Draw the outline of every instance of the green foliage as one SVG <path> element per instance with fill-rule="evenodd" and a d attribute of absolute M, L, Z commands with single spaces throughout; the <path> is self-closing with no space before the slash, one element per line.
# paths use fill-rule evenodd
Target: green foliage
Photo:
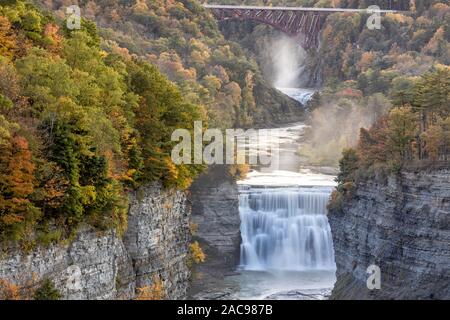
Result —
<path fill-rule="evenodd" d="M 202 170 L 203 166 L 174 165 L 169 157 L 173 144 L 170 139 L 172 131 L 177 128 L 192 129 L 193 121 L 206 119 L 202 106 L 186 101 L 178 87 L 163 76 L 156 67 L 141 59 L 117 53 L 107 53 L 100 49 L 100 38 L 94 23 L 83 19 L 82 29 L 74 31 L 57 28 L 49 18 L 23 0 L 0 6 L 0 21 L 7 31 L 14 23 L 16 38 L 26 38 L 28 47 L 21 51 L 0 51 L 0 151 L 0 241 L 17 240 L 29 248 L 37 241 L 46 245 L 72 236 L 80 224 L 86 222 L 101 230 L 114 229 L 121 235 L 126 231 L 128 203 L 127 190 L 149 182 L 160 181 L 167 187 L 187 188 L 194 177 Z M 42 38 L 54 39 L 47 43 L 42 43 Z"/>
<path fill-rule="evenodd" d="M 44 26 L 53 21 L 49 16 L 44 15 L 37 10 L 33 4 L 27 1 L 17 0 L 19 1 L 2 1 L 0 8 L 0 15 L 8 18 L 11 23 L 20 28 L 23 32 L 23 41 L 27 38 L 35 43 L 44 44 L 45 42 L 45 37 L 43 37 Z"/>
<path fill-rule="evenodd" d="M 436 65 L 432 70 L 422 75 L 415 87 L 412 104 L 417 109 L 429 112 L 437 112 L 442 115 L 448 115 L 450 112 L 450 95 L 449 91 L 450 85 L 450 67 L 442 65 Z"/>
<path fill-rule="evenodd" d="M 392 81 L 392 87 L 390 93 L 391 98 L 394 105 L 400 106 L 411 105 L 414 100 L 414 90 L 415 84 L 414 79 L 406 77 L 399 76 Z"/>
<path fill-rule="evenodd" d="M 57 300 L 61 299 L 61 295 L 60 293 L 55 287 L 52 281 L 48 279 L 46 279 L 41 286 L 35 292 L 33 296 L 34 301 L 35 300 Z"/>
<path fill-rule="evenodd" d="M 329 213 L 332 213 L 337 212 L 342 213 L 343 211 L 344 200 L 344 196 L 342 192 L 338 192 L 337 190 L 334 190 L 331 195 L 330 199 L 327 205 L 327 209 Z"/>
<path fill-rule="evenodd" d="M 37 235 L 37 242 L 42 245 L 42 246 L 47 247 L 54 243 L 58 243 L 63 237 L 63 233 L 62 230 L 48 230 L 44 229 L 40 231 L 39 231 Z M 42 229 L 42 226 L 40 226 L 40 229 Z"/>
<path fill-rule="evenodd" d="M 0 110 L 4 112 L 9 110 L 12 109 L 13 105 L 12 101 L 8 98 L 2 95 L 0 95 Z"/>
<path fill-rule="evenodd" d="M 357 154 L 356 150 L 350 148 L 348 149 L 344 149 L 343 154 L 342 152 L 342 157 L 339 161 L 339 173 L 336 180 L 338 183 L 338 190 L 342 190 L 345 189 L 346 184 L 351 183 L 355 181 L 355 173 L 358 168 L 358 164 L 359 158 Z"/>
<path fill-rule="evenodd" d="M 98 29 L 104 39 L 100 47 L 123 56 L 137 55 L 143 60 L 152 63 L 172 81 L 176 83 L 186 102 L 205 106 L 208 123 L 216 127 L 227 128 L 232 126 L 247 125 L 280 117 L 299 116 L 302 112 L 297 103 L 278 93 L 263 80 L 259 68 L 253 60 L 246 57 L 245 53 L 236 43 L 226 40 L 220 32 L 216 20 L 197 0 L 153 1 L 146 0 L 132 1 L 111 0 L 106 5 L 100 0 L 81 3 L 81 9 L 106 29 Z M 66 3 L 61 0 L 53 0 L 51 9 L 65 9 Z M 228 92 L 231 86 L 240 99 L 230 99 Z M 65 30 L 67 37 L 73 37 L 79 32 Z M 253 79 L 245 79 L 248 71 L 254 74 Z M 84 27 L 85 20 L 82 20 L 82 28 L 85 32 Z M 240 90 L 234 90 L 237 85 Z"/>
<path fill-rule="evenodd" d="M 409 107 L 399 107 L 391 110 L 388 117 L 387 132 L 387 149 L 394 158 L 400 162 L 404 160 L 409 160 L 412 156 L 412 151 L 410 150 L 411 144 L 417 134 L 418 121 L 416 116 Z"/>
<path fill-rule="evenodd" d="M 86 44 L 91 47 L 99 47 L 100 45 L 101 39 L 98 33 L 97 27 L 93 21 L 87 20 L 83 18 L 81 20 L 81 31 L 87 38 Z M 66 21 L 64 21 L 63 26 L 63 30 L 64 34 L 67 38 L 71 38 L 75 35 L 79 35 L 81 33 L 77 30 L 71 30 L 67 29 L 67 25 Z"/>

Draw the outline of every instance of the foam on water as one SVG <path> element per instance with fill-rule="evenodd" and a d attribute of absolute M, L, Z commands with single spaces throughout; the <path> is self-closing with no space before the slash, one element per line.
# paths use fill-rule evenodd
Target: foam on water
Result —
<path fill-rule="evenodd" d="M 332 270 L 335 266 L 331 232 L 326 214 L 326 207 L 332 188 L 328 187 L 293 187 L 267 188 L 243 186 L 240 193 L 241 236 L 242 236 L 240 268 L 247 270 L 290 270 L 294 271 L 309 270 Z"/>

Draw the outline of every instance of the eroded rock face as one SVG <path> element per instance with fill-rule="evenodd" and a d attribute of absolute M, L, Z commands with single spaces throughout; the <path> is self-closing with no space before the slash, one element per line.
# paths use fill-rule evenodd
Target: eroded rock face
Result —
<path fill-rule="evenodd" d="M 79 232 L 76 238 L 69 246 L 52 246 L 48 248 L 40 248 L 28 254 L 24 254 L 18 250 L 1 258 L 0 263 L 0 278 L 21 286 L 30 284 L 37 287 L 43 279 L 51 279 L 55 286 L 65 299 L 111 299 L 121 296 L 129 299 L 134 293 L 134 275 L 131 268 L 131 261 L 122 242 L 115 236 L 114 232 L 98 233 L 87 227 L 83 227 Z M 120 275 L 125 280 L 123 285 L 116 287 L 116 280 Z"/>
<path fill-rule="evenodd" d="M 214 166 L 196 180 L 190 189 L 191 194 L 190 199 L 192 206 L 192 222 L 198 225 L 197 237 L 207 244 L 207 245 L 216 249 L 227 265 L 236 265 L 236 252 L 240 242 L 240 227 L 238 190 L 235 181 L 228 175 L 226 167 L 222 166 Z"/>
<path fill-rule="evenodd" d="M 86 226 L 79 230 L 75 239 L 68 245 L 54 245 L 47 248 L 40 248 L 27 254 L 12 249 L 11 252 L 0 257 L 0 278 L 15 284 L 38 287 L 44 279 L 51 279 L 64 299 L 133 299 L 137 288 L 143 287 L 152 283 L 154 276 L 158 276 L 163 281 L 168 299 L 179 299 L 185 297 L 190 273 L 186 264 L 189 240 L 189 210 L 186 206 L 186 196 L 183 192 L 163 191 L 159 185 L 150 185 L 131 195 L 128 229 L 123 239 L 119 238 L 114 231 L 98 232 Z"/>
<path fill-rule="evenodd" d="M 229 274 L 234 271 L 239 261 L 240 228 L 238 188 L 235 182 L 229 175 L 226 166 L 211 166 L 208 171 L 197 178 L 191 186 L 190 191 L 189 201 L 192 205 L 192 222 L 198 226 L 198 230 L 193 240 L 198 240 L 206 254 L 206 262 L 196 266 L 190 292 L 191 297 L 197 297 L 197 293 L 213 290 L 217 283 L 223 279 L 224 275 Z"/>
<path fill-rule="evenodd" d="M 332 299 L 450 299 L 450 172 L 443 170 L 430 173 L 403 172 L 400 176 L 391 176 L 386 179 L 377 179 L 358 185 L 356 193 L 344 206 L 343 212 L 330 212 L 329 217 L 334 243 L 337 268 L 337 281 L 332 294 Z M 381 267 L 381 290 L 368 290 L 366 284 L 368 276 L 366 270 L 372 263 Z"/>
<path fill-rule="evenodd" d="M 141 190 L 132 195 L 128 221 L 128 229 L 124 239 L 124 243 L 133 263 L 134 273 L 136 277 L 136 284 L 138 288 L 151 284 L 153 275 L 159 275 L 164 284 L 168 299 L 179 299 L 185 297 L 191 272 L 187 266 L 188 251 L 190 240 L 189 222 L 190 212 L 186 204 L 186 197 L 184 193 L 179 191 L 172 191 L 160 192 L 160 188 L 153 186 Z"/>

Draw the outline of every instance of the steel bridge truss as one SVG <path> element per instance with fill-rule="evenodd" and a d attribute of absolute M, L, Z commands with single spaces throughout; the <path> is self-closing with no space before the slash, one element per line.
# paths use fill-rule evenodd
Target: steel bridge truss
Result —
<path fill-rule="evenodd" d="M 211 10 L 216 19 L 220 21 L 233 20 L 250 20 L 255 21 L 269 25 L 291 36 L 298 37 L 301 45 L 304 49 L 308 49 L 318 47 L 318 36 L 325 19 L 321 12 L 307 11 L 294 11 L 284 10 L 280 11 L 269 9 L 247 9 L 225 8 L 211 8 Z"/>

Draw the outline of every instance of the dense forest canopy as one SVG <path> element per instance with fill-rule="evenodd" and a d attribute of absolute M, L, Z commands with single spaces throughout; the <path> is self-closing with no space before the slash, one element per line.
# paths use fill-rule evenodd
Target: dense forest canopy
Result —
<path fill-rule="evenodd" d="M 225 40 L 211 14 L 201 6 L 201 2 L 197 0 L 108 0 L 76 1 L 70 0 L 36 0 L 35 2 L 52 11 L 57 17 L 64 18 L 66 7 L 78 3 L 81 8 L 81 14 L 86 18 L 96 22 L 103 40 L 101 44 L 102 48 L 108 51 L 119 51 L 123 54 L 136 55 L 157 66 L 161 72 L 178 85 L 185 99 L 189 102 L 206 106 L 208 119 L 211 127 L 225 128 L 236 127 L 247 127 L 275 122 L 291 117 L 299 117 L 301 110 L 299 104 L 276 91 L 263 79 L 260 69 L 254 60 L 246 57 L 245 53 L 237 43 Z"/>
<path fill-rule="evenodd" d="M 0 5 L 0 240 L 20 240 L 25 247 L 33 245 L 36 238 L 45 244 L 64 238 L 82 222 L 86 221 L 100 229 L 115 228 L 122 233 L 126 227 L 127 203 L 127 191 L 150 181 L 161 181 L 168 187 L 187 187 L 202 167 L 198 165 L 174 165 L 170 157 L 173 144 L 169 138 L 176 128 L 192 129 L 194 120 L 207 120 L 204 108 L 184 97 L 180 89 L 159 72 L 158 68 L 141 58 L 116 50 L 106 51 L 101 48 L 101 41 L 94 23 L 83 19 L 81 30 L 68 30 L 50 15 L 42 12 L 28 2 L 19 0 Z"/>

